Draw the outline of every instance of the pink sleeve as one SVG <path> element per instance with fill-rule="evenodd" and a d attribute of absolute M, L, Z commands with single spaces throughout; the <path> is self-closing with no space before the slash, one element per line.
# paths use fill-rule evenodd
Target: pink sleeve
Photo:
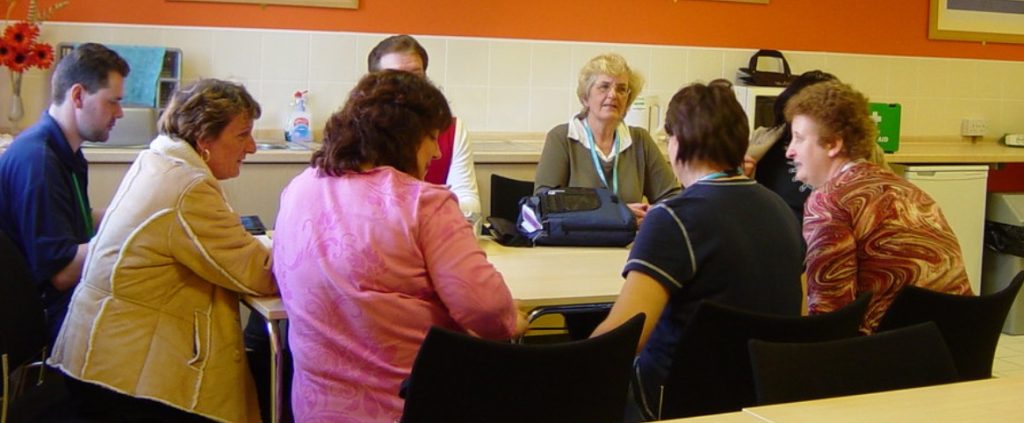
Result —
<path fill-rule="evenodd" d="M 465 329 L 485 338 L 496 339 L 509 339 L 515 333 L 517 313 L 509 291 L 501 275 L 488 261 L 480 248 L 469 224 L 463 216 L 453 194 L 447 190 L 431 188 L 425 191 L 420 203 L 420 212 L 418 217 L 420 224 L 419 240 L 429 274 L 438 296 L 448 309 L 451 317 Z"/>
<path fill-rule="evenodd" d="M 803 231 L 807 245 L 806 270 L 808 289 L 808 306 L 810 314 L 826 313 L 840 308 L 855 299 L 857 284 L 857 249 L 853 231 L 853 223 L 848 212 L 838 207 L 830 198 L 831 192 L 822 191 L 811 194 L 806 204 Z"/>

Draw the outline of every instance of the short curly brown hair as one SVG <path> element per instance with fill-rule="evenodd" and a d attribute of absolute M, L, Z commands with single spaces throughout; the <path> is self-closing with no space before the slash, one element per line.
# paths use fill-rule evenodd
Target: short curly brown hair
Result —
<path fill-rule="evenodd" d="M 832 145 L 836 140 L 843 139 L 842 153 L 850 159 L 869 159 L 874 149 L 878 131 L 875 123 L 870 117 L 867 97 L 847 84 L 837 81 L 828 81 L 809 86 L 790 99 L 785 109 L 786 120 L 791 122 L 796 115 L 803 115 L 812 119 L 817 123 L 820 133 L 819 144 L 825 147 Z"/>
<path fill-rule="evenodd" d="M 182 140 L 198 150 L 197 143 L 200 139 L 218 136 L 236 116 L 242 115 L 256 121 L 261 115 L 261 107 L 242 85 L 228 81 L 213 79 L 201 79 L 179 89 L 174 92 L 166 109 L 162 114 L 159 123 L 160 133 Z"/>
<path fill-rule="evenodd" d="M 327 175 L 339 176 L 346 172 L 358 172 L 364 164 L 375 166 L 390 166 L 411 175 L 417 175 L 417 152 L 424 137 L 435 131 L 445 130 L 451 124 L 452 118 L 447 99 L 430 81 L 411 73 L 393 70 L 386 70 L 365 75 L 351 92 L 345 105 L 328 119 L 324 131 L 322 148 L 313 154 L 311 164 Z"/>

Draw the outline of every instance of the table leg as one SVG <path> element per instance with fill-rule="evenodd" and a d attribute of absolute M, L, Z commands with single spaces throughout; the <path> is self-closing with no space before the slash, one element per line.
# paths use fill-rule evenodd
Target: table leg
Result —
<path fill-rule="evenodd" d="M 611 309 L 613 303 L 587 303 L 585 304 L 557 305 L 536 307 L 527 314 L 526 320 L 531 324 L 540 317 L 551 314 L 559 314 L 563 315 L 582 312 L 587 312 L 606 311 Z M 537 328 L 530 328 L 527 330 L 566 330 L 566 327 L 539 327 Z M 524 343 L 525 333 L 518 337 L 511 342 L 519 344 Z"/>
<path fill-rule="evenodd" d="M 280 336 L 280 327 L 278 321 L 267 319 L 267 326 L 269 337 L 271 351 L 270 370 L 271 388 L 270 392 L 271 400 L 271 423 L 277 423 L 281 421 L 283 389 L 282 366 L 282 342 Z"/>

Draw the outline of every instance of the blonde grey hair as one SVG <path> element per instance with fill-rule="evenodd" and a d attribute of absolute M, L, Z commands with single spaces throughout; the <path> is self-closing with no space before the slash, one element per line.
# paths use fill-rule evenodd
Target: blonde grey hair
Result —
<path fill-rule="evenodd" d="M 627 99 L 627 108 L 632 104 L 644 87 L 644 79 L 640 74 L 632 70 L 621 55 L 613 53 L 605 53 L 597 56 L 589 60 L 580 71 L 578 79 L 577 95 L 583 107 L 580 115 L 584 115 L 588 112 L 586 103 L 591 89 L 600 75 L 606 75 L 614 77 L 626 76 L 630 93 Z"/>

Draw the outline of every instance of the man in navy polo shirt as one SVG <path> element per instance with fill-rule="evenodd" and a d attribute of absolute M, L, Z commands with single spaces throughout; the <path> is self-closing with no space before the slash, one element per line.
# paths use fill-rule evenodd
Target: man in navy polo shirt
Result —
<path fill-rule="evenodd" d="M 51 105 L 38 122 L 18 135 L 5 153 L 0 158 L 0 229 L 11 238 L 24 255 L 39 290 L 46 313 L 50 344 L 54 341 L 64 319 L 73 289 L 80 279 L 89 241 L 100 221 L 103 212 L 91 209 L 87 193 L 88 163 L 79 149 L 84 141 L 102 142 L 107 140 L 116 120 L 123 116 L 120 103 L 124 90 L 124 78 L 129 74 L 129 66 L 117 53 L 99 44 L 82 44 L 58 63 L 52 77 Z"/>

